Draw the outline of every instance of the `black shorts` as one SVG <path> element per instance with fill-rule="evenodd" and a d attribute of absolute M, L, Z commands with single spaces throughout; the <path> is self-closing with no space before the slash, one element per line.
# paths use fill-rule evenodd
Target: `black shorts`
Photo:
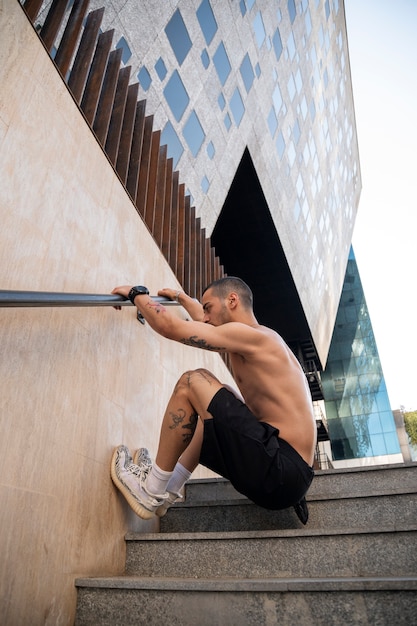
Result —
<path fill-rule="evenodd" d="M 266 423 L 258 421 L 245 404 L 226 388 L 222 388 L 215 395 L 207 408 L 213 418 L 204 420 L 204 435 L 200 458 L 200 463 L 229 480 L 235 489 L 260 506 L 274 510 L 286 508 L 295 504 L 306 494 L 314 476 L 313 470 L 289 443 L 279 438 L 279 430 Z"/>

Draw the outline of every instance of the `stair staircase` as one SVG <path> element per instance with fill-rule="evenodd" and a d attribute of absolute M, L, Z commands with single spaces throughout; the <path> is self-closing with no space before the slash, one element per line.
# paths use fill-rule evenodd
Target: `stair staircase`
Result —
<path fill-rule="evenodd" d="M 185 502 L 174 506 L 161 521 L 160 533 L 128 534 L 126 567 L 124 576 L 76 579 L 78 591 L 76 626 L 115 626 L 125 624 L 212 626 L 336 625 L 417 626 L 417 464 L 404 465 L 318 471 L 307 496 L 310 516 L 307 526 L 302 526 L 292 509 L 274 512 L 261 509 L 236 492 L 227 480 L 222 479 L 194 480 L 187 484 Z"/>

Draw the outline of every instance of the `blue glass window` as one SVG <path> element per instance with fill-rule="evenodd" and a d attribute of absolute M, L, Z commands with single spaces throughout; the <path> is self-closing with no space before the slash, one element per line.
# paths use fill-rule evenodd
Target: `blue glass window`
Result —
<path fill-rule="evenodd" d="M 188 145 L 193 156 L 196 157 L 205 138 L 205 134 L 202 127 L 198 117 L 195 111 L 193 110 L 184 126 L 183 133 L 185 139 Z"/>
<path fill-rule="evenodd" d="M 165 79 L 167 72 L 167 70 L 164 62 L 162 58 L 160 57 L 156 63 L 155 65 L 155 69 L 161 81 Z"/>
<path fill-rule="evenodd" d="M 199 23 L 205 39 L 207 45 L 210 44 L 218 28 L 209 0 L 203 0 L 196 12 Z"/>
<path fill-rule="evenodd" d="M 278 123 L 274 108 L 271 108 L 270 112 L 268 116 L 268 124 L 270 133 L 272 137 L 273 137 L 277 129 Z"/>
<path fill-rule="evenodd" d="M 179 65 L 181 66 L 192 46 L 192 43 L 179 9 L 177 9 L 165 28 L 165 32 L 167 36 L 171 46 Z"/>
<path fill-rule="evenodd" d="M 293 135 L 295 143 L 298 144 L 301 134 L 300 127 L 298 121 L 299 120 L 296 120 L 293 129 Z"/>
<path fill-rule="evenodd" d="M 132 54 L 129 46 L 125 38 L 122 36 L 119 40 L 116 46 L 116 49 L 122 49 L 122 61 L 125 65 L 126 64 L 130 58 Z"/>
<path fill-rule="evenodd" d="M 326 0 L 325 5 L 325 9 L 326 19 L 328 19 L 330 15 L 330 7 L 329 0 Z"/>
<path fill-rule="evenodd" d="M 282 159 L 285 149 L 285 141 L 283 136 L 282 131 L 279 131 L 276 142 L 276 148 L 280 159 Z"/>
<path fill-rule="evenodd" d="M 189 102 L 189 97 L 177 70 L 175 70 L 172 75 L 163 91 L 164 95 L 177 122 L 179 122 L 181 119 Z"/>
<path fill-rule="evenodd" d="M 205 175 L 202 180 L 201 183 L 201 187 L 204 193 L 208 193 L 207 192 L 210 186 L 210 183 L 206 175 Z"/>
<path fill-rule="evenodd" d="M 294 98 L 296 93 L 296 87 L 293 75 L 291 74 L 287 84 L 287 87 L 291 102 Z"/>
<path fill-rule="evenodd" d="M 211 160 L 213 158 L 215 154 L 215 149 L 214 145 L 212 141 L 210 141 L 206 149 L 207 154 Z"/>
<path fill-rule="evenodd" d="M 251 10 L 255 2 L 255 0 L 246 0 L 247 7 L 249 11 Z"/>
<path fill-rule="evenodd" d="M 278 28 L 277 28 L 273 36 L 272 41 L 275 53 L 277 60 L 279 60 L 281 56 L 283 48 L 280 33 Z"/>
<path fill-rule="evenodd" d="M 206 69 L 208 68 L 210 63 L 210 59 L 206 49 L 204 49 L 201 54 L 201 60 L 204 67 Z"/>
<path fill-rule="evenodd" d="M 245 87 L 247 93 L 249 93 L 253 83 L 255 76 L 251 62 L 248 54 L 246 54 L 242 62 L 240 67 L 240 71 Z"/>
<path fill-rule="evenodd" d="M 168 121 L 163 130 L 161 134 L 161 145 L 167 145 L 167 157 L 173 159 L 173 168 L 175 169 L 182 154 L 184 150 L 182 143 L 179 139 L 177 134 L 170 121 Z"/>
<path fill-rule="evenodd" d="M 218 47 L 213 57 L 213 61 L 220 81 L 222 85 L 224 85 L 231 71 L 231 66 L 223 42 L 221 42 Z"/>
<path fill-rule="evenodd" d="M 316 114 L 316 110 L 314 100 L 312 100 L 310 104 L 309 111 L 310 109 L 310 116 L 312 120 L 313 121 L 314 121 Z"/>
<path fill-rule="evenodd" d="M 257 78 L 258 76 L 258 79 L 261 74 L 261 69 L 259 63 L 257 63 L 255 67 L 255 71 Z"/>
<path fill-rule="evenodd" d="M 281 92 L 278 84 L 276 86 L 272 95 L 273 102 L 276 113 L 278 115 L 280 110 L 283 103 Z"/>
<path fill-rule="evenodd" d="M 293 60 L 295 53 L 296 49 L 295 44 L 293 33 L 290 33 L 290 34 L 287 41 L 287 47 L 290 59 Z"/>
<path fill-rule="evenodd" d="M 246 9 L 245 0 L 240 0 L 240 4 L 239 4 L 242 17 L 246 14 Z"/>
<path fill-rule="evenodd" d="M 240 92 L 237 87 L 234 92 L 230 101 L 230 108 L 232 112 L 236 125 L 239 126 L 245 112 L 245 108 Z"/>
<path fill-rule="evenodd" d="M 227 113 L 224 119 L 224 123 L 227 130 L 229 130 L 231 126 L 232 122 L 231 121 L 230 115 Z"/>
<path fill-rule="evenodd" d="M 296 10 L 295 1 L 293 0 L 288 0 L 288 2 L 287 7 L 288 5 L 288 10 L 291 22 L 292 23 L 294 22 L 296 15 Z"/>
<path fill-rule="evenodd" d="M 218 98 L 218 103 L 220 110 L 224 110 L 226 103 L 224 96 L 221 92 Z"/>
<path fill-rule="evenodd" d="M 145 66 L 143 66 L 137 75 L 140 84 L 146 92 L 149 88 L 151 84 L 152 80 L 150 75 L 148 71 Z"/>
<path fill-rule="evenodd" d="M 266 36 L 265 30 L 262 17 L 260 10 L 256 15 L 253 21 L 253 26 L 258 47 L 261 48 Z"/>

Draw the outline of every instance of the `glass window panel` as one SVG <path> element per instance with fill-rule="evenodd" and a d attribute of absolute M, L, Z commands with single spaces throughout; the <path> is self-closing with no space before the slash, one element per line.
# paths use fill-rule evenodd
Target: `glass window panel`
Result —
<path fill-rule="evenodd" d="M 296 88 L 294 78 L 292 74 L 291 74 L 287 84 L 287 87 L 291 102 L 294 98 L 296 93 Z"/>
<path fill-rule="evenodd" d="M 165 28 L 165 32 L 171 45 L 171 47 L 179 64 L 181 66 L 192 46 L 191 40 L 179 9 L 177 9 Z"/>
<path fill-rule="evenodd" d="M 183 135 L 190 149 L 193 156 L 196 157 L 205 138 L 205 134 L 202 127 L 198 117 L 195 111 L 193 110 L 184 126 Z"/>
<path fill-rule="evenodd" d="M 370 435 L 381 434 L 382 432 L 382 428 L 381 423 L 379 418 L 379 414 L 375 413 L 371 413 L 369 416 L 368 421 L 368 431 Z"/>
<path fill-rule="evenodd" d="M 215 154 L 215 149 L 214 145 L 212 141 L 210 141 L 206 148 L 207 154 L 211 160 L 213 158 Z"/>
<path fill-rule="evenodd" d="M 297 119 L 293 127 L 293 137 L 296 144 L 298 144 L 301 134 L 300 127 Z"/>
<path fill-rule="evenodd" d="M 294 22 L 296 15 L 296 10 L 295 1 L 293 0 L 288 0 L 288 2 L 287 7 L 288 5 L 288 10 L 291 22 L 292 23 Z"/>
<path fill-rule="evenodd" d="M 227 130 L 229 130 L 231 126 L 232 122 L 231 121 L 230 115 L 227 113 L 224 119 L 224 124 Z"/>
<path fill-rule="evenodd" d="M 247 6 L 249 11 L 251 10 L 255 3 L 255 0 L 246 0 Z"/>
<path fill-rule="evenodd" d="M 128 62 L 132 54 L 129 46 L 125 38 L 122 36 L 119 40 L 116 46 L 116 49 L 122 49 L 122 61 L 125 65 Z"/>
<path fill-rule="evenodd" d="M 243 0 L 241 0 L 239 5 L 242 17 L 246 14 L 246 8 L 245 1 Z"/>
<path fill-rule="evenodd" d="M 148 90 L 151 84 L 152 80 L 150 75 L 146 67 L 144 66 L 143 66 L 137 75 L 138 80 L 143 89 L 146 91 Z"/>
<path fill-rule="evenodd" d="M 208 176 L 204 176 L 201 182 L 201 187 L 204 193 L 208 193 L 207 192 L 210 186 L 210 183 L 207 177 Z"/>
<path fill-rule="evenodd" d="M 380 413 L 380 419 L 382 426 L 382 431 L 385 432 L 395 431 L 396 429 L 395 422 L 392 411 L 384 411 Z"/>
<path fill-rule="evenodd" d="M 218 98 L 218 104 L 220 109 L 223 110 L 224 110 L 226 103 L 224 96 L 221 92 Z"/>
<path fill-rule="evenodd" d="M 379 391 L 376 396 L 376 398 L 378 409 L 381 412 L 387 411 L 390 412 L 391 410 L 389 399 L 385 391 Z"/>
<path fill-rule="evenodd" d="M 272 41 L 274 49 L 274 50 L 277 60 L 279 60 L 281 56 L 283 48 L 280 33 L 278 28 L 277 28 L 273 36 Z"/>
<path fill-rule="evenodd" d="M 285 149 L 285 142 L 282 131 L 279 131 L 276 141 L 276 148 L 280 159 L 282 159 Z"/>
<path fill-rule="evenodd" d="M 375 434 L 372 438 L 371 443 L 373 455 L 376 456 L 384 455 L 388 452 L 387 451 L 383 434 Z"/>
<path fill-rule="evenodd" d="M 167 157 L 173 159 L 173 168 L 175 169 L 182 154 L 184 150 L 183 146 L 176 133 L 171 123 L 167 122 L 161 134 L 161 145 L 167 145 Z"/>
<path fill-rule="evenodd" d="M 387 454 L 396 454 L 400 452 L 400 446 L 397 434 L 396 432 L 393 432 L 389 433 L 384 433 L 384 439 L 387 452 Z"/>
<path fill-rule="evenodd" d="M 206 69 L 208 68 L 210 63 L 210 59 L 206 49 L 204 49 L 201 54 L 201 60 L 204 67 Z"/>
<path fill-rule="evenodd" d="M 259 63 L 257 63 L 255 67 L 255 71 L 257 78 L 258 76 L 258 79 L 261 74 L 261 69 Z"/>
<path fill-rule="evenodd" d="M 274 109 L 272 107 L 268 116 L 268 124 L 270 133 L 272 137 L 273 137 L 277 129 L 278 124 L 276 115 Z"/>
<path fill-rule="evenodd" d="M 234 92 L 230 101 L 230 108 L 235 121 L 236 125 L 239 126 L 245 112 L 245 108 L 240 92 L 237 87 Z"/>
<path fill-rule="evenodd" d="M 246 54 L 242 62 L 240 67 L 240 71 L 244 84 L 247 93 L 249 93 L 252 86 L 255 76 L 253 68 L 248 54 Z"/>
<path fill-rule="evenodd" d="M 283 103 L 281 92 L 279 86 L 280 85 L 276 85 L 272 95 L 273 102 L 276 114 L 278 115 Z"/>
<path fill-rule="evenodd" d="M 260 10 L 256 15 L 253 21 L 253 28 L 255 33 L 255 37 L 257 42 L 258 47 L 261 48 L 266 36 L 265 30 L 262 17 Z"/>
<path fill-rule="evenodd" d="M 223 42 L 221 42 L 218 47 L 213 57 L 213 61 L 220 81 L 222 85 L 224 85 L 231 71 L 231 66 Z"/>
<path fill-rule="evenodd" d="M 189 102 L 189 97 L 177 70 L 175 70 L 165 87 L 163 93 L 177 122 L 179 122 L 181 119 Z"/>
<path fill-rule="evenodd" d="M 156 63 L 155 65 L 155 69 L 161 81 L 165 79 L 167 72 L 167 70 L 164 62 L 162 58 L 160 57 Z"/>
<path fill-rule="evenodd" d="M 209 0 L 203 0 L 196 12 L 199 23 L 205 39 L 208 46 L 210 44 L 218 28 Z"/>
<path fill-rule="evenodd" d="M 287 41 L 287 47 L 289 56 L 291 60 L 294 58 L 296 48 L 295 47 L 295 41 L 293 35 L 293 33 L 290 33 L 290 34 Z"/>

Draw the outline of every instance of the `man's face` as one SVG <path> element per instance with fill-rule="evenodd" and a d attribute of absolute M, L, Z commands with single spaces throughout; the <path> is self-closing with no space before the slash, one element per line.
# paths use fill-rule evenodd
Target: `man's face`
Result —
<path fill-rule="evenodd" d="M 204 312 L 204 317 L 203 321 L 214 326 L 219 326 L 230 321 L 230 314 L 225 301 L 217 296 L 213 295 L 212 289 L 208 289 L 204 294 L 202 300 L 202 304 Z"/>

